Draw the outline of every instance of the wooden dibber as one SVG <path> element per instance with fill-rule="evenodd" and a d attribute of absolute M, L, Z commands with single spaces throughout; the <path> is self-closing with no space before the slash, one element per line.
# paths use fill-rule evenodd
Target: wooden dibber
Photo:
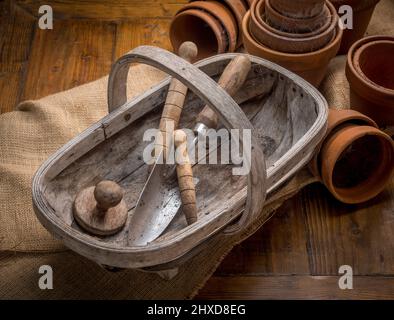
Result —
<path fill-rule="evenodd" d="M 197 221 L 197 212 L 195 188 L 193 177 L 193 173 L 187 149 L 187 134 L 182 130 L 176 130 L 174 133 L 174 142 L 177 149 L 176 151 L 177 159 L 176 157 L 177 166 L 176 168 L 182 203 L 182 209 L 189 225 Z M 234 96 L 244 83 L 251 68 L 251 61 L 246 55 L 241 55 L 236 57 L 226 66 L 218 82 L 218 83 L 230 96 Z M 197 128 L 201 123 L 207 128 L 216 128 L 218 123 L 218 118 L 215 112 L 207 105 L 206 105 L 197 117 Z"/>
<path fill-rule="evenodd" d="M 74 202 L 73 214 L 76 221 L 83 229 L 95 235 L 102 236 L 108 236 L 116 233 L 122 229 L 127 219 L 128 213 L 127 207 L 123 199 L 124 194 L 122 189 L 117 183 L 110 181 L 102 181 L 94 187 L 87 188 L 78 193 Z"/>
<path fill-rule="evenodd" d="M 171 81 L 168 91 L 159 126 L 161 137 L 157 137 L 156 141 L 157 141 L 155 148 L 155 155 L 156 159 L 160 154 L 161 150 L 163 153 L 163 160 L 165 161 L 168 151 L 169 139 L 172 139 L 175 128 L 177 128 L 181 113 L 183 109 L 184 103 L 188 88 L 177 79 L 173 78 Z M 184 42 L 179 48 L 178 55 L 186 61 L 191 62 L 197 57 L 198 51 L 197 46 L 192 42 Z"/>
<path fill-rule="evenodd" d="M 176 168 L 179 188 L 181 196 L 182 204 L 182 210 L 186 218 L 188 225 L 189 225 L 197 221 L 197 217 L 196 196 L 195 187 L 193 179 L 193 175 L 192 166 L 188 155 L 187 146 L 187 137 L 186 133 L 182 130 L 176 130 L 174 133 L 174 142 L 176 149 L 176 161 L 177 165 Z"/>

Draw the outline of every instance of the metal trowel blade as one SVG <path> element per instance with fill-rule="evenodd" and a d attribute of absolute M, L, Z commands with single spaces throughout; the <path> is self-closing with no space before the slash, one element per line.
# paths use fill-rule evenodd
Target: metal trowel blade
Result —
<path fill-rule="evenodd" d="M 132 246 L 143 246 L 159 237 L 172 220 L 181 206 L 181 200 L 178 186 L 165 177 L 168 169 L 168 165 L 156 163 L 153 168 L 143 189 L 134 211 L 131 217 L 128 238 L 128 244 Z"/>

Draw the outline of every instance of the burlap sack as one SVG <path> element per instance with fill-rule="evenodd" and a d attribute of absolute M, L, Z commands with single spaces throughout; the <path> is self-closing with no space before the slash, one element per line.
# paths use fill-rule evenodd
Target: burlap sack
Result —
<path fill-rule="evenodd" d="M 106 90 L 107 78 L 103 79 L 54 95 L 35 101 L 28 101 L 20 104 L 14 112 L 0 115 L 0 251 L 0 298 L 103 298 L 171 299 L 192 297 L 211 275 L 225 255 L 237 244 L 255 232 L 262 225 L 263 221 L 258 221 L 241 236 L 237 238 L 225 238 L 220 234 L 210 240 L 215 250 L 202 252 L 182 266 L 178 275 L 170 281 L 164 280 L 153 274 L 136 271 L 127 270 L 116 273 L 107 272 L 92 262 L 69 251 L 58 241 L 52 238 L 36 219 L 31 206 L 31 178 L 37 168 L 46 158 L 63 144 L 87 127 L 105 115 L 107 107 L 106 102 Z M 345 57 L 336 57 L 331 63 L 326 79 L 322 85 L 321 90 L 331 105 L 340 108 L 349 107 L 348 92 L 348 84 L 344 75 Z M 164 77 L 161 72 L 145 66 L 135 66 L 129 79 L 130 97 L 139 94 Z M 369 34 L 393 34 L 394 1 L 383 0 L 378 6 L 369 30 Z M 303 186 L 314 180 L 305 169 L 297 175 L 280 193 L 276 194 L 264 210 L 271 213 Z M 38 269 L 43 264 L 52 265 L 54 272 L 54 290 L 40 290 L 37 283 L 39 278 Z"/>

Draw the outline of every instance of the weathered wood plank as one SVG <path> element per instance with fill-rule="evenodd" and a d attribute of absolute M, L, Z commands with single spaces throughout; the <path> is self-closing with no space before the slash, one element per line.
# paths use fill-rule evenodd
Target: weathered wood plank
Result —
<path fill-rule="evenodd" d="M 277 212 L 257 233 L 234 248 L 230 254 L 226 257 L 214 275 L 220 276 L 231 275 L 260 275 L 265 276 L 271 274 L 278 275 L 301 274 L 309 274 L 309 262 L 307 248 L 306 249 L 307 236 L 304 225 L 303 217 L 300 213 L 300 208 L 303 204 L 297 196 L 285 202 Z"/>
<path fill-rule="evenodd" d="M 50 0 L 17 0 L 17 4 L 35 16 L 39 16 L 38 10 L 41 5 L 51 5 L 54 13 L 54 17 L 58 19 L 80 19 L 109 20 L 113 21 L 118 20 L 126 20 L 132 18 L 137 18 L 146 17 L 155 18 L 172 17 L 188 0 L 169 0 L 165 1 L 157 0 L 129 0 L 111 1 L 89 0 L 82 1 L 70 0 L 62 0 L 58 1 Z"/>
<path fill-rule="evenodd" d="M 35 99 L 64 90 L 71 88 L 96 79 L 107 74 L 110 69 L 112 60 L 115 34 L 116 29 L 114 24 L 105 22 L 65 21 L 55 21 L 53 30 L 42 30 L 37 28 L 34 39 L 22 99 Z"/>
<path fill-rule="evenodd" d="M 345 205 L 334 199 L 324 187 L 316 185 L 308 187 L 299 195 L 300 199 L 304 204 L 300 209 L 300 214 L 305 215 L 305 221 L 308 234 L 308 250 L 310 258 L 311 274 L 316 275 L 332 275 L 337 274 L 340 265 L 348 264 L 353 267 L 354 274 L 360 275 L 373 274 L 394 275 L 394 244 L 393 240 L 394 230 L 394 181 L 392 181 L 388 188 L 381 194 L 374 199 L 364 204 L 356 205 Z"/>
<path fill-rule="evenodd" d="M 374 276 L 355 276 L 353 280 L 353 290 L 341 290 L 338 285 L 339 276 L 290 276 L 253 276 L 221 277 L 215 276 L 210 279 L 206 287 L 202 289 L 196 298 L 199 299 L 394 299 L 394 277 Z"/>
<path fill-rule="evenodd" d="M 28 62 L 30 50 L 34 29 L 34 19 L 14 6 L 8 1 L 0 2 L 0 91 L 1 95 L 0 106 L 0 114 L 6 112 L 12 111 L 17 103 L 20 101 L 20 97 L 24 82 L 25 70 Z"/>
<path fill-rule="evenodd" d="M 169 40 L 168 32 L 170 23 L 170 19 L 136 19 L 132 21 L 124 21 L 117 24 L 115 51 L 115 58 L 117 59 L 135 47 L 142 45 L 154 45 L 169 50 L 172 48 Z"/>

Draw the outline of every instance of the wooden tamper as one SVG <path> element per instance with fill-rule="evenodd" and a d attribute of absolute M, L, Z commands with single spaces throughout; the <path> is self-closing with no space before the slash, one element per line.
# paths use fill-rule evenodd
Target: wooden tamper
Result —
<path fill-rule="evenodd" d="M 73 211 L 75 219 L 80 226 L 87 231 L 95 235 L 102 236 L 106 236 L 114 234 L 120 231 L 123 227 L 127 219 L 128 211 L 123 198 L 124 193 L 122 189 L 117 183 L 110 181 L 102 181 L 94 187 L 87 188 L 78 193 L 74 202 L 74 206 Z"/>

